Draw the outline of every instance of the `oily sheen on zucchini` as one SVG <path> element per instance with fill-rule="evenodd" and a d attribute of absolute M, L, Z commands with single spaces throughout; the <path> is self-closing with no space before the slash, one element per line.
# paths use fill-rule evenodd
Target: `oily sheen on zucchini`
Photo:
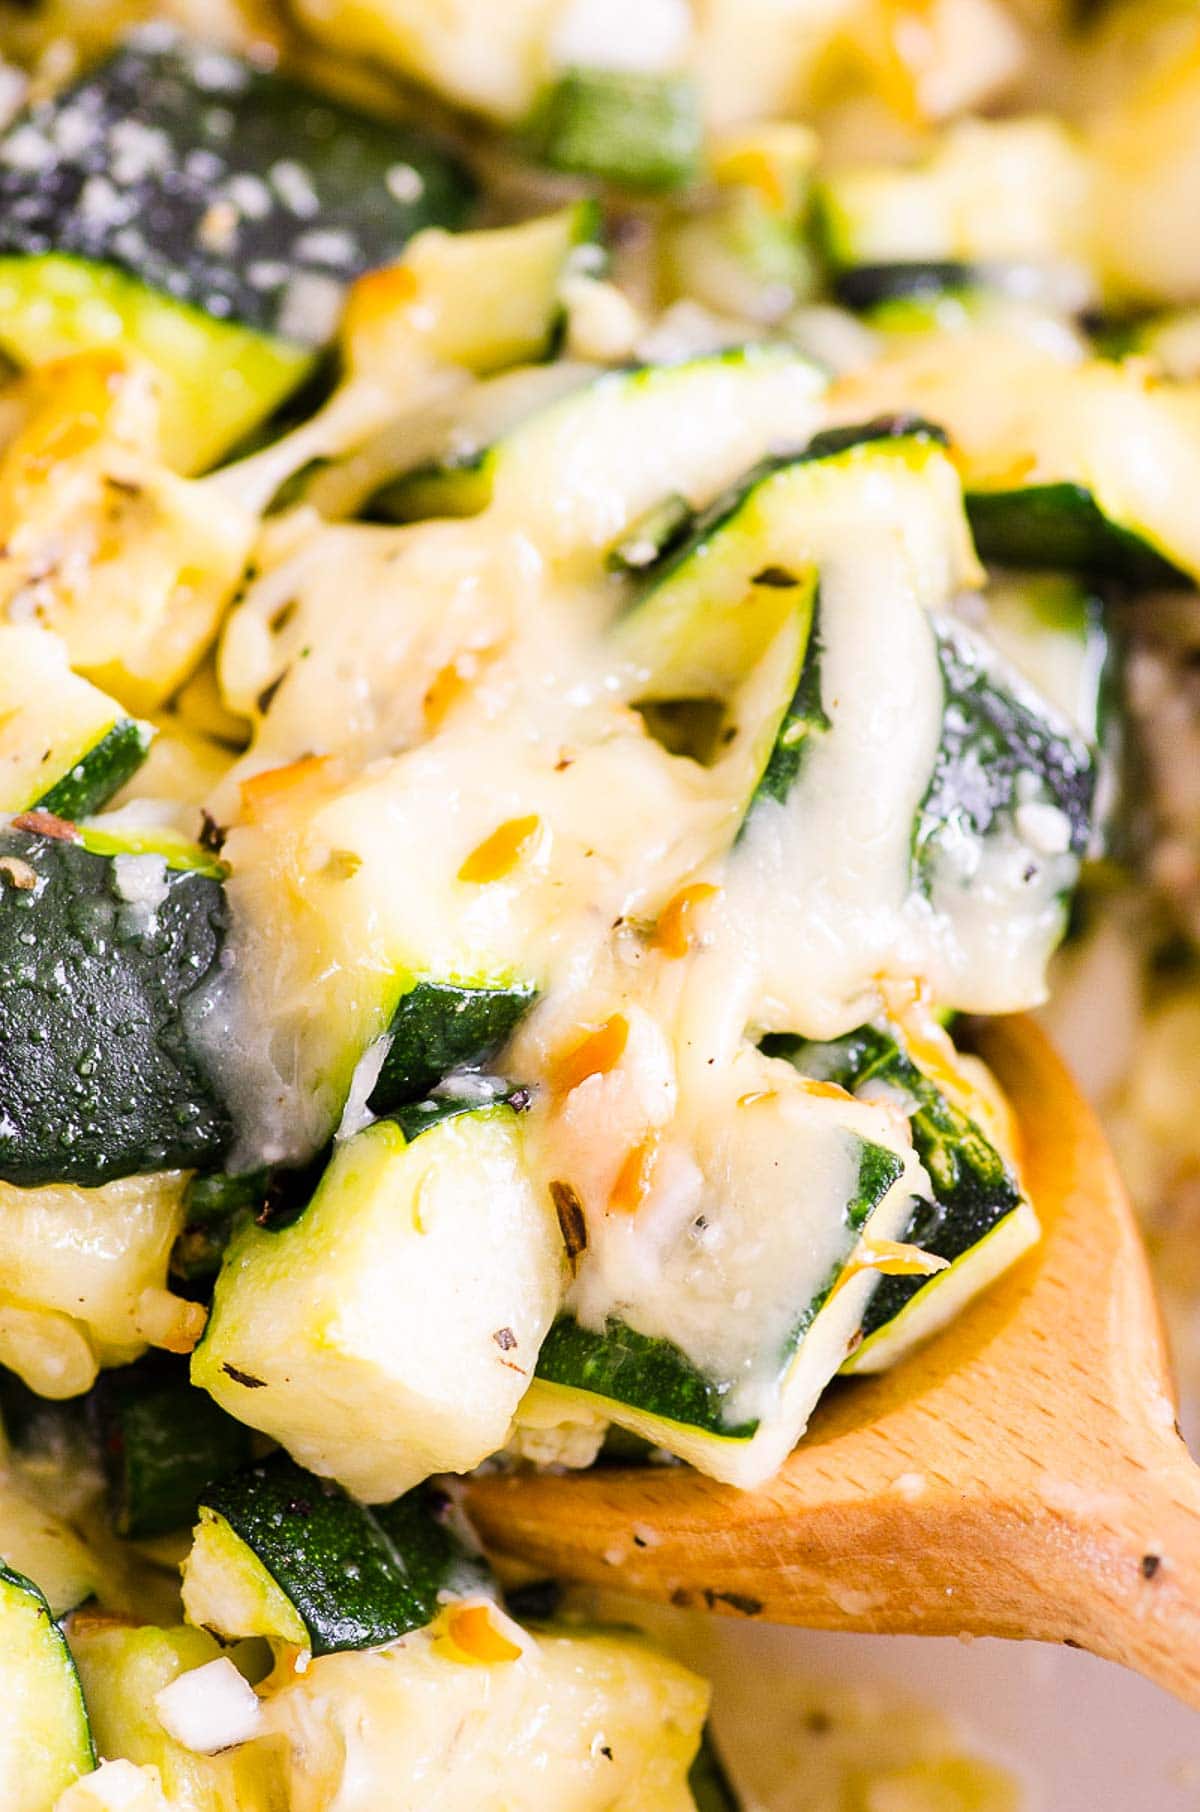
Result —
<path fill-rule="evenodd" d="M 35 813 L 18 819 L 0 835 L 0 1083 L 5 1111 L 0 1128 L 0 1180 L 26 1186 L 61 1181 L 97 1185 L 134 1173 L 215 1162 L 232 1135 L 229 1115 L 193 1036 L 189 1012 L 202 1010 L 204 990 L 218 967 L 225 924 L 223 889 L 201 852 L 147 850 L 103 832 L 92 835 Z"/>

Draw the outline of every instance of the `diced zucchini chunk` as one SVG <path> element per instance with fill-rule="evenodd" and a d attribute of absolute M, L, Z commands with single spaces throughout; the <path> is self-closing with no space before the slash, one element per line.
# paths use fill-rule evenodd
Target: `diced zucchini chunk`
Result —
<path fill-rule="evenodd" d="M 19 813 L 36 806 L 71 820 L 99 811 L 144 762 L 154 733 L 152 727 L 128 717 L 115 701 L 69 670 L 64 646 L 45 631 L 26 626 L 0 626 L 0 812 Z"/>
<path fill-rule="evenodd" d="M 592 1218 L 575 1283 L 538 1359 L 537 1379 L 520 1417 L 541 1421 L 604 1416 L 725 1482 L 754 1487 L 773 1474 L 799 1438 L 819 1396 L 856 1339 L 871 1282 L 850 1262 L 860 1239 L 897 1239 L 909 1219 L 911 1195 L 922 1188 L 922 1173 L 911 1152 L 877 1110 L 809 1093 L 783 1070 L 747 1051 L 709 1088 L 705 1111 L 674 1163 L 675 1171 L 700 1178 L 673 1212 L 673 1235 L 659 1234 L 652 1259 L 642 1249 L 634 1266 L 627 1243 L 640 1233 L 627 1214 Z"/>
<path fill-rule="evenodd" d="M 480 377 L 545 358 L 552 352 L 564 318 L 560 286 L 580 248 L 596 242 L 600 225 L 599 209 L 591 202 L 580 202 L 514 226 L 458 234 L 430 228 L 413 239 L 401 262 L 368 275 L 355 284 L 341 335 L 351 363 L 369 369 L 373 377 L 417 353 L 466 368 Z M 597 246 L 593 256 L 604 259 Z"/>
<path fill-rule="evenodd" d="M 682 493 L 690 503 L 703 504 L 772 447 L 805 443 L 817 425 L 817 398 L 825 382 L 816 368 L 785 347 L 755 345 L 678 364 L 610 372 L 510 429 L 498 442 L 474 436 L 469 418 L 457 425 L 446 458 L 397 479 L 374 499 L 378 514 L 402 521 L 435 514 L 471 515 L 490 505 L 500 521 L 513 520 L 552 556 L 612 549 L 647 511 L 671 493 Z"/>
<path fill-rule="evenodd" d="M 128 1177 L 92 1189 L 62 1182 L 25 1190 L 0 1181 L 0 1360 L 42 1396 L 58 1399 L 74 1396 L 90 1387 L 100 1366 L 126 1365 L 142 1352 L 155 1328 L 145 1306 L 164 1297 L 170 1251 L 183 1220 L 184 1177 L 176 1171 Z M 51 1148 L 44 1159 L 48 1169 L 55 1162 Z"/>
<path fill-rule="evenodd" d="M 895 263 L 986 260 L 1034 263 L 1078 258 L 1086 255 L 1088 176 L 1085 154 L 1064 127 L 1050 120 L 1030 119 L 993 122 L 967 121 L 948 128 L 931 157 L 915 165 L 850 165 L 825 175 L 817 186 L 826 251 L 837 268 Z"/>
<path fill-rule="evenodd" d="M 191 1550 L 183 1568 L 183 1600 L 188 1620 L 228 1639 L 263 1636 L 309 1649 L 314 1654 L 380 1646 L 431 1622 L 449 1597 L 481 1590 L 487 1570 L 464 1549 L 438 1508 L 438 1494 L 418 1489 L 394 1504 L 367 1509 L 327 1480 L 317 1479 L 280 1453 L 219 1481 L 205 1496 Z"/>
<path fill-rule="evenodd" d="M 8 1812 L 49 1812 L 59 1794 L 96 1764 L 79 1680 L 67 1645 L 40 1590 L 29 1580 L 0 1564 L 0 1781 L 0 1801 Z"/>
<path fill-rule="evenodd" d="M 454 1609 L 442 1622 L 374 1655 L 330 1655 L 316 1659 L 293 1684 L 265 1699 L 262 1727 L 286 1744 L 290 1804 L 315 1808 L 335 1803 L 346 1812 L 375 1812 L 398 1782 L 436 1782 L 436 1803 L 499 1812 L 519 1805 L 523 1812 L 694 1812 L 687 1779 L 707 1709 L 708 1689 L 696 1676 L 627 1633 L 540 1633 L 523 1637 L 510 1625 L 477 1655 L 455 1642 Z"/>
<path fill-rule="evenodd" d="M 23 1475 L 12 1469 L 0 1479 L 0 1525 L 4 1563 L 15 1572 L 36 1581 L 54 1619 L 58 1620 L 109 1587 L 109 1573 L 103 1562 L 91 1551 L 71 1525 L 44 1507 L 46 1476 L 35 1466 Z"/>
<path fill-rule="evenodd" d="M 740 917 L 757 927 L 767 1023 L 832 1036 L 874 1009 L 879 974 L 923 974 L 945 1005 L 1004 1011 L 1042 998 L 1045 962 L 1062 932 L 1064 904 L 1090 833 L 1096 756 L 1070 725 L 1013 677 L 991 671 L 987 650 L 940 616 L 975 573 L 956 477 L 935 432 L 902 418 L 819 435 L 805 454 L 767 463 L 718 508 L 668 567 L 657 595 L 693 594 L 717 614 L 762 590 L 775 596 L 816 569 L 820 587 L 809 653 L 726 883 Z M 984 745 L 996 770 L 984 795 L 970 781 Z M 1020 731 L 1020 763 L 1007 743 Z"/>
<path fill-rule="evenodd" d="M 414 231 L 428 224 L 460 225 L 470 198 L 470 184 L 455 160 L 405 131 L 156 25 L 136 34 L 74 87 L 31 108 L 0 141 L 0 346 L 19 363 L 41 365 L 71 353 L 121 344 L 149 359 L 162 383 L 165 451 L 180 471 L 203 469 L 275 408 L 311 369 L 314 349 L 332 339 L 345 287 L 360 272 L 395 258 Z"/>
<path fill-rule="evenodd" d="M 174 852 L 142 851 L 101 831 L 86 839 L 57 820 L 32 817 L 27 830 L 8 829 L 0 840 L 5 866 L 0 889 L 0 1090 L 5 1110 L 0 1127 L 0 1179 L 25 1186 L 63 1181 L 95 1186 L 134 1173 L 215 1162 L 231 1136 L 228 1114 L 193 1043 L 188 1016 L 219 964 L 225 920 L 222 886 L 211 874 L 170 865 Z"/>
<path fill-rule="evenodd" d="M 1044 572 L 1004 572 L 993 577 L 981 600 L 985 612 L 981 626 L 989 642 L 1061 714 L 1074 723 L 1081 735 L 1094 746 L 1103 745 L 1107 724 L 1109 677 L 1113 653 L 1101 598 L 1089 586 L 1068 574 Z"/>
<path fill-rule="evenodd" d="M 193 1753 L 168 1734 L 159 1718 L 155 1696 L 182 1675 L 218 1659 L 222 1652 L 210 1634 L 193 1628 L 130 1627 L 129 1623 L 81 1612 L 70 1620 L 67 1636 L 81 1677 L 98 1753 L 157 1768 L 168 1805 L 192 1812 L 277 1812 L 284 1799 L 279 1760 L 268 1743 L 249 1742 L 214 1755 Z"/>
<path fill-rule="evenodd" d="M 299 0 L 298 11 L 308 29 L 339 53 L 354 52 L 390 66 L 445 95 L 452 102 L 504 120 L 516 120 L 528 110 L 544 71 L 546 37 L 553 9 L 551 0 L 509 0 L 499 9 L 493 0 L 458 0 L 450 12 L 440 0 Z"/>
<path fill-rule="evenodd" d="M 1127 580 L 1139 586 L 1176 585 L 1200 577 L 1200 526 L 1185 502 L 1200 485 L 1200 385 L 1166 385 L 1135 365 L 1088 359 L 1036 335 L 1007 332 L 984 322 L 953 334 L 913 335 L 911 341 L 858 375 L 843 378 L 835 405 L 842 416 L 892 408 L 917 409 L 950 432 L 963 478 L 967 509 L 980 555 L 999 564 L 1060 569 Z"/>
<path fill-rule="evenodd" d="M 389 1501 L 435 1471 L 466 1471 L 501 1446 L 561 1292 L 561 1238 L 550 1199 L 538 1200 L 524 1168 L 520 1124 L 512 1110 L 501 1106 L 445 1119 L 409 1143 L 394 1121 L 380 1121 L 341 1146 L 309 1206 L 282 1230 L 248 1227 L 228 1249 L 206 1333 L 192 1360 L 192 1377 L 234 1415 L 280 1441 L 299 1462 L 370 1502 Z"/>
<path fill-rule="evenodd" d="M 632 190 L 665 191 L 685 186 L 699 175 L 703 138 L 699 95 L 692 79 L 684 74 L 666 75 L 594 68 L 576 68 L 565 71 L 543 92 L 525 128 L 524 141 L 535 158 L 554 169 L 576 175 L 592 176 Z"/>
<path fill-rule="evenodd" d="M 842 1368 L 849 1371 L 882 1370 L 937 1330 L 1035 1243 L 1039 1234 L 1037 1218 L 1007 1163 L 974 1119 L 965 1074 L 955 1076 L 960 1085 L 955 1099 L 913 1060 L 890 1027 L 865 1026 L 839 1040 L 819 1045 L 778 1037 L 767 1044 L 773 1054 L 787 1057 L 803 1075 L 848 1088 L 863 1099 L 894 1102 L 910 1120 L 914 1146 L 929 1178 L 932 1196 L 917 1204 L 905 1240 L 949 1264 L 948 1268 L 925 1277 L 883 1276 L 867 1307 L 862 1324 L 863 1339 Z"/>

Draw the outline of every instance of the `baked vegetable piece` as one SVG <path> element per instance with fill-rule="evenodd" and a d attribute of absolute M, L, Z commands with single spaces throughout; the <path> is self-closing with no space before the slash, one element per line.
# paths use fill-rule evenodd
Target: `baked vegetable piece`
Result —
<path fill-rule="evenodd" d="M 821 1044 L 776 1035 L 764 1047 L 774 1056 L 785 1057 L 806 1077 L 844 1087 L 863 1099 L 895 1103 L 910 1121 L 914 1146 L 931 1184 L 931 1197 L 917 1203 L 904 1240 L 947 1262 L 948 1268 L 924 1277 L 882 1276 L 862 1320 L 863 1340 L 846 1362 L 847 1371 L 881 1370 L 938 1329 L 1038 1239 L 1037 1219 L 1008 1164 L 962 1102 L 971 1100 L 962 1077 L 954 1098 L 907 1054 L 899 1034 L 886 1026 L 864 1026 L 843 1038 Z"/>
<path fill-rule="evenodd" d="M 497 1812 L 519 1805 L 523 1812 L 694 1812 L 687 1779 L 705 1719 L 709 1690 L 698 1677 L 627 1631 L 543 1628 L 526 1634 L 482 1603 L 449 1607 L 435 1624 L 378 1653 L 322 1656 L 264 1706 L 263 1732 L 283 1741 L 291 1805 L 344 1805 L 348 1812 L 372 1812 L 400 1782 L 419 1783 L 410 1803 L 422 1807 L 428 1781 L 430 1803 Z"/>
<path fill-rule="evenodd" d="M 972 575 L 957 484 L 935 430 L 899 418 L 819 435 L 803 455 L 766 462 L 700 519 L 690 539 L 651 575 L 651 589 L 615 632 L 634 646 L 659 624 L 699 626 L 737 617 L 743 599 L 792 597 L 811 614 L 804 664 L 743 836 L 732 881 L 768 955 L 774 995 L 800 1013 L 825 996 L 831 1020 L 896 960 L 934 979 L 946 1005 L 1001 1010 L 1041 998 L 1044 964 L 1062 932 L 1064 906 L 1090 836 L 1097 753 L 1072 724 L 997 661 L 980 638 L 945 615 L 959 583 Z M 862 529 L 892 521 L 903 554 L 873 555 Z M 895 674 L 910 675 L 903 703 L 882 714 L 873 701 L 896 695 Z M 829 932 L 818 945 L 800 930 L 826 915 Z M 1005 942 L 983 958 L 990 929 L 1003 921 Z M 763 885 L 763 870 L 788 880 L 783 895 Z M 805 971 L 803 952 L 820 949 L 816 968 Z M 895 909 L 884 924 L 876 909 L 886 899 Z"/>
<path fill-rule="evenodd" d="M 232 1414 L 280 1441 L 297 1461 L 370 1502 L 388 1502 L 435 1471 L 469 1469 L 503 1444 L 513 1412 L 532 1372 L 533 1359 L 558 1305 L 562 1276 L 562 1238 L 550 1199 L 539 1199 L 525 1170 L 519 1116 L 503 1104 L 444 1117 L 409 1141 L 395 1120 L 381 1120 L 340 1146 L 309 1205 L 286 1226 L 244 1228 L 226 1253 L 205 1335 L 192 1358 L 192 1378 Z"/>
<path fill-rule="evenodd" d="M 1061 570 L 1148 587 L 1191 585 L 1200 571 L 1200 531 L 1184 502 L 1200 482 L 1200 386 L 1159 381 L 1143 363 L 1083 358 L 1055 323 L 1044 333 L 969 312 L 948 332 L 938 306 L 904 305 L 904 330 L 882 358 L 843 379 L 838 414 L 914 409 L 946 430 L 955 447 L 975 542 L 981 556 L 1000 565 Z"/>
<path fill-rule="evenodd" d="M 819 234 L 827 258 L 837 274 L 867 267 L 993 263 L 1036 265 L 1062 263 L 1085 256 L 1089 174 L 1082 144 L 1062 124 L 1045 118 L 990 121 L 968 120 L 949 127 L 926 158 L 910 163 L 848 164 L 826 173 L 815 184 Z"/>
<path fill-rule="evenodd" d="M 47 1812 L 61 1791 L 96 1765 L 79 1679 L 65 1640 L 40 1589 L 25 1577 L 0 1565 L 0 1756 L 0 1800 L 8 1812 Z"/>
<path fill-rule="evenodd" d="M 250 1460 L 250 1432 L 190 1385 L 184 1368 L 157 1356 L 105 1374 L 96 1387 L 94 1405 L 108 1490 L 110 1519 L 118 1534 L 141 1541 L 185 1527 L 194 1519 L 202 1490 L 211 1483 Z"/>
<path fill-rule="evenodd" d="M 462 415 L 443 458 L 397 477 L 373 498 L 371 510 L 384 520 L 409 521 L 437 515 L 472 516 L 490 505 L 500 514 L 518 516 L 524 530 L 561 552 L 581 547 L 592 537 L 609 553 L 649 509 L 680 489 L 702 502 L 738 468 L 739 440 L 743 467 L 774 445 L 804 443 L 816 427 L 816 402 L 825 382 L 816 367 L 781 345 L 752 345 L 681 362 L 608 372 L 514 424 Z M 716 478 L 708 479 L 706 446 Z"/>
<path fill-rule="evenodd" d="M 225 908 L 219 872 L 202 852 L 166 843 L 158 851 L 98 829 L 93 834 L 34 814 L 0 834 L 0 1095 L 5 1109 L 0 1129 L 0 1180 L 28 1186 L 59 1181 L 96 1185 L 133 1173 L 216 1163 L 231 1136 L 230 1119 L 193 1034 L 189 1013 L 199 1009 L 218 968 L 225 927 Z"/>
<path fill-rule="evenodd" d="M 660 1249 L 621 1281 L 614 1255 L 629 1236 L 628 1216 L 593 1217 L 575 1261 L 576 1282 L 538 1357 L 536 1380 L 518 1420 L 531 1427 L 609 1419 L 724 1481 L 750 1487 L 770 1478 L 799 1438 L 818 1397 L 854 1344 L 871 1283 L 851 1262 L 861 1239 L 898 1240 L 909 1217 L 911 1195 L 921 1189 L 921 1171 L 884 1116 L 851 1102 L 813 1096 L 778 1066 L 746 1053 L 729 1069 L 726 1089 L 710 1091 L 703 1122 L 693 1130 L 687 1156 L 704 1179 L 691 1214 L 658 1237 Z"/>
<path fill-rule="evenodd" d="M 36 806 L 71 821 L 98 812 L 133 775 L 145 759 L 155 732 L 152 726 L 128 716 L 115 701 L 70 670 L 63 645 L 52 636 L 34 627 L 0 626 L 0 811 L 17 814 Z"/>
<path fill-rule="evenodd" d="M 66 1632 L 83 1687 L 98 1754 L 157 1769 L 165 1804 L 195 1812 L 277 1812 L 284 1800 L 278 1760 L 268 1745 L 243 1741 L 243 1730 L 223 1733 L 234 1746 L 215 1754 L 197 1753 L 169 1734 L 160 1717 L 156 1696 L 184 1674 L 221 1660 L 223 1650 L 207 1632 L 187 1627 L 159 1628 L 83 1611 L 70 1619 Z M 212 1734 L 214 1746 L 221 1745 L 223 1732 L 219 1726 Z"/>
<path fill-rule="evenodd" d="M 565 71 L 542 93 L 524 129 L 524 142 L 533 156 L 553 169 L 573 174 L 596 177 L 631 190 L 670 191 L 694 181 L 700 173 L 703 138 L 700 98 L 691 77 L 580 67 Z"/>
<path fill-rule="evenodd" d="M 0 1182 L 0 1267 L 7 1299 L 4 1314 L 3 1361 L 37 1394 L 55 1400 L 76 1397 L 93 1386 L 99 1367 L 126 1365 L 137 1359 L 151 1339 L 169 1341 L 194 1308 L 166 1291 L 168 1261 L 183 1218 L 184 1175 L 178 1171 L 126 1176 L 92 1189 L 63 1181 L 27 1190 Z"/>
<path fill-rule="evenodd" d="M 450 1501 L 431 1488 L 420 1488 L 394 1503 L 367 1508 L 348 1497 L 338 1486 L 304 1471 L 282 1453 L 221 1479 L 204 1495 L 192 1547 L 183 1569 L 183 1599 L 187 1620 L 228 1640 L 260 1635 L 308 1649 L 313 1655 L 380 1646 L 433 1621 L 447 1600 L 487 1590 L 486 1564 L 463 1544 L 449 1520 Z"/>
<path fill-rule="evenodd" d="M 111 342 L 147 357 L 160 373 L 166 396 L 165 447 L 173 464 L 187 471 L 205 468 L 273 411 L 312 369 L 315 352 L 332 338 L 345 286 L 365 270 L 396 258 L 413 232 L 428 225 L 458 226 L 466 217 L 472 186 L 455 159 L 405 129 L 355 112 L 342 103 L 154 24 L 132 35 L 112 57 L 70 89 L 22 114 L 0 141 L 0 346 L 21 365 L 38 364 Z"/>

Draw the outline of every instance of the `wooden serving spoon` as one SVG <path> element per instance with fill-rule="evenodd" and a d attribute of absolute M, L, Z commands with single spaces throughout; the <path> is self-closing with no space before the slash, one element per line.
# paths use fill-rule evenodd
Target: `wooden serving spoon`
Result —
<path fill-rule="evenodd" d="M 1029 1018 L 991 1022 L 979 1043 L 1007 1091 L 1021 1125 L 1023 1174 L 1045 1229 L 1041 1245 L 957 1320 L 887 1375 L 844 1383 L 827 1395 L 803 1442 L 771 1485 L 747 1494 L 683 1468 L 603 1469 L 580 1475 L 484 1476 L 469 1487 L 469 1512 L 486 1542 L 551 1574 L 726 1613 L 829 1629 L 1034 1638 L 1080 1646 L 1133 1668 L 1200 1707 L 1200 1476 L 1179 1435 L 1163 1331 L 1138 1231 L 1101 1129 L 1043 1034 Z"/>

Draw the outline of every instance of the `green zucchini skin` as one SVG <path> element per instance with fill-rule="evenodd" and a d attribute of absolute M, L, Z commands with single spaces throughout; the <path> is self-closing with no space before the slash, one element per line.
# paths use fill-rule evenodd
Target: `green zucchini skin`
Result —
<path fill-rule="evenodd" d="M 445 1499 L 432 1487 L 421 1487 L 389 1505 L 363 1507 L 331 1481 L 316 1478 L 281 1452 L 219 1481 L 202 1499 L 202 1508 L 221 1517 L 275 1581 L 298 1613 L 315 1655 L 378 1646 L 429 1623 L 437 1615 L 441 1591 L 478 1589 L 487 1573 L 467 1551 L 444 1516 Z"/>
<path fill-rule="evenodd" d="M 402 997 L 390 1024 L 388 1051 L 368 1103 L 373 1114 L 384 1115 L 405 1104 L 422 1099 L 449 1072 L 485 1059 L 507 1040 L 537 995 L 533 986 L 519 983 L 502 987 L 480 987 L 423 980 Z"/>
<path fill-rule="evenodd" d="M 697 1812 L 743 1812 L 743 1802 L 732 1781 L 716 1746 L 710 1726 L 706 1726 L 695 1758 L 689 1771 L 688 1784 Z"/>
<path fill-rule="evenodd" d="M 98 1765 L 78 1672 L 64 1636 L 39 1585 L 0 1562 L 0 1674 L 9 1704 L 20 1704 L 20 1717 L 9 1725 L 16 1753 L 5 1757 L 5 1778 L 21 1793 L 20 1806 L 33 1809 L 55 1804 L 59 1793 Z"/>
<path fill-rule="evenodd" d="M 524 147 L 541 163 L 566 173 L 595 177 L 627 189 L 662 192 L 684 187 L 699 177 L 703 132 L 698 94 L 690 78 L 578 67 L 564 72 L 543 94 L 525 128 Z"/>
<path fill-rule="evenodd" d="M 428 141 L 161 26 L 134 31 L 114 55 L 69 90 L 28 110 L 0 143 L 0 255 L 35 258 L 51 251 L 122 270 L 150 289 L 222 322 L 234 321 L 295 343 L 319 344 L 328 332 L 306 333 L 287 304 L 290 284 L 308 277 L 343 287 L 365 270 L 396 258 L 413 233 L 428 225 L 461 226 L 472 201 L 473 185 L 457 161 Z M 232 234 L 214 231 L 211 209 L 226 196 L 236 213 Z M 402 186 L 390 173 L 402 167 L 411 172 Z"/>
<path fill-rule="evenodd" d="M 822 704 L 821 685 L 821 661 L 820 598 L 819 588 L 814 599 L 812 621 L 804 660 L 796 690 L 781 723 L 766 766 L 755 790 L 742 829 L 759 799 L 768 798 L 782 804 L 787 799 L 801 772 L 806 754 L 814 738 L 831 729 L 831 721 Z"/>
<path fill-rule="evenodd" d="M 1117 580 L 1137 588 L 1193 588 L 1193 581 L 1133 531 L 1107 518 L 1086 486 L 1064 481 L 1008 490 L 968 491 L 964 501 L 980 557 L 999 565 L 1067 570 L 1098 579 Z"/>
<path fill-rule="evenodd" d="M 669 1340 L 642 1335 L 613 1316 L 600 1331 L 584 1328 L 570 1312 L 559 1315 L 541 1348 L 535 1370 L 539 1379 L 620 1403 L 725 1439 L 750 1440 L 759 1425 L 755 1422 L 732 1425 L 725 1416 L 724 1401 L 733 1387 L 733 1380 L 711 1379 Z M 862 1140 L 857 1192 L 845 1208 L 847 1229 L 859 1230 L 902 1172 L 902 1161 L 886 1149 Z M 805 1332 L 823 1306 L 843 1265 L 838 1264 L 824 1286 L 798 1315 L 785 1350 L 778 1355 L 782 1373 Z"/>
<path fill-rule="evenodd" d="M 768 1036 L 762 1047 L 769 1055 L 783 1057 L 805 1076 L 835 1083 L 860 1096 L 875 1082 L 903 1098 L 912 1129 L 913 1144 L 933 1184 L 933 1200 L 917 1203 L 906 1239 L 951 1264 L 968 1252 L 1023 1203 L 1020 1189 L 1000 1154 L 971 1119 L 920 1070 L 889 1031 L 866 1024 L 839 1039 L 822 1043 L 781 1035 Z M 937 1279 L 882 1276 L 863 1316 L 864 1339 L 892 1320 L 913 1297 Z"/>
<path fill-rule="evenodd" d="M 107 1485 L 110 1519 L 117 1534 L 133 1539 L 147 1539 L 186 1527 L 194 1518 L 202 1492 L 214 1480 L 245 1465 L 251 1458 L 251 1431 L 223 1412 L 207 1394 L 189 1385 L 186 1369 L 157 1356 L 104 1374 L 92 1394 Z"/>
<path fill-rule="evenodd" d="M 227 921 L 223 887 L 215 878 L 194 870 L 165 869 L 162 900 L 146 919 L 121 900 L 115 864 L 77 841 L 11 828 L 0 834 L 0 852 L 32 886 L 13 885 L 10 869 L 0 882 L 0 1178 L 25 1187 L 63 1180 L 92 1187 L 135 1172 L 214 1166 L 233 1135 L 229 1114 L 190 1039 L 186 1018 L 218 969 Z"/>
<path fill-rule="evenodd" d="M 153 734 L 149 726 L 135 719 L 122 719 L 36 802 L 38 808 L 70 821 L 90 816 L 100 811 L 140 768 L 149 752 Z"/>
<path fill-rule="evenodd" d="M 1050 802 L 1064 814 L 1070 826 L 1070 851 L 1077 859 L 1086 853 L 1092 837 L 1097 778 L 1097 753 L 1067 721 L 1048 711 L 1036 693 L 1010 681 L 992 661 L 986 645 L 945 618 L 935 621 L 946 704 L 939 747 L 930 781 L 914 826 L 913 859 L 916 877 L 928 881 L 944 839 L 965 826 L 982 839 L 1012 819 L 1020 804 L 1020 783 L 1026 775 L 1036 776 Z"/>
<path fill-rule="evenodd" d="M 926 302 L 988 286 L 990 281 L 987 268 L 961 261 L 899 261 L 851 266 L 835 274 L 833 284 L 834 299 L 843 306 L 856 312 L 868 311 L 884 303 L 897 300 Z"/>

